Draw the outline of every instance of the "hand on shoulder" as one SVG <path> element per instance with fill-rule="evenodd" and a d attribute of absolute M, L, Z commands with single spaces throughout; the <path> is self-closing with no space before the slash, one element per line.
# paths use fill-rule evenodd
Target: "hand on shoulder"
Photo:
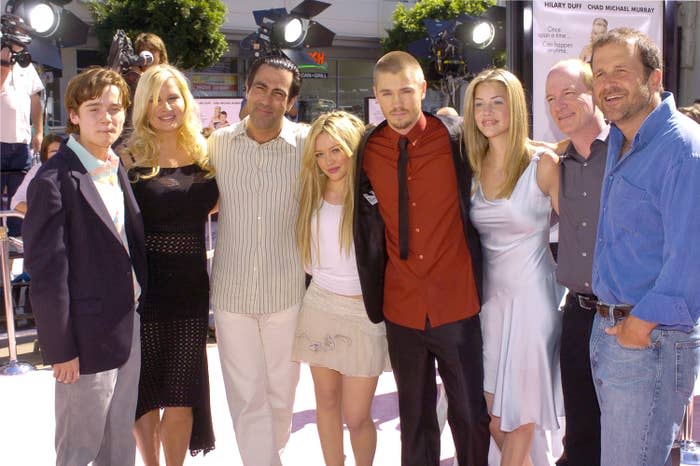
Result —
<path fill-rule="evenodd" d="M 551 200 L 552 206 L 557 213 L 559 212 L 558 204 L 559 184 L 560 171 L 559 170 L 559 156 L 550 150 L 546 150 L 540 153 L 540 158 L 537 167 L 537 182 L 541 190 L 545 195 L 550 196 Z"/>
<path fill-rule="evenodd" d="M 553 152 L 557 154 L 562 155 L 566 150 L 571 140 L 567 139 L 552 143 L 543 141 L 534 140 L 527 138 L 526 145 L 531 152 L 536 152 L 539 150 L 545 149 Z"/>
<path fill-rule="evenodd" d="M 540 165 L 544 165 L 548 169 L 558 169 L 560 158 L 558 154 L 553 151 L 549 150 L 543 150 L 545 151 L 539 150 L 540 160 Z"/>

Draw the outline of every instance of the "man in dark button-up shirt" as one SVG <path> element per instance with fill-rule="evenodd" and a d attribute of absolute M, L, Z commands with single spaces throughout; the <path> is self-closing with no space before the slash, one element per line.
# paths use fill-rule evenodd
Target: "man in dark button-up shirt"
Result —
<path fill-rule="evenodd" d="M 593 269 L 593 289 L 599 300 L 590 343 L 591 362 L 595 386 L 601 409 L 601 465 L 656 466 L 666 464 L 683 414 L 683 408 L 693 390 L 700 357 L 700 243 L 697 239 L 700 222 L 700 134 L 695 123 L 676 110 L 673 96 L 662 88 L 661 55 L 657 47 L 645 34 L 621 27 L 594 42 L 592 64 L 595 101 L 611 124 L 607 162 L 603 186 Z"/>
<path fill-rule="evenodd" d="M 570 142 L 562 157 L 559 197 L 560 219 L 557 277 L 559 282 L 569 289 L 564 308 L 560 358 L 566 419 L 565 455 L 557 462 L 557 466 L 598 466 L 600 462 L 600 413 L 592 377 L 588 349 L 597 298 L 591 294 L 592 265 L 601 189 L 607 153 L 607 138 L 609 130 L 602 113 L 593 103 L 591 70 L 589 64 L 577 59 L 570 59 L 555 64 L 549 72 L 546 82 L 546 97 L 551 117 L 561 132 L 569 138 Z"/>

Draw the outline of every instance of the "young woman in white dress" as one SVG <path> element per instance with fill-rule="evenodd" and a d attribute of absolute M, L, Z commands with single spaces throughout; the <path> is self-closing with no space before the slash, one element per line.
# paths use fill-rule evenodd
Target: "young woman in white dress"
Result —
<path fill-rule="evenodd" d="M 363 303 L 352 238 L 353 192 L 355 169 L 353 154 L 366 127 L 357 117 L 345 112 L 332 112 L 322 115 L 313 122 L 304 149 L 300 179 L 300 209 L 296 225 L 297 240 L 303 264 L 312 279 L 301 306 L 293 353 L 293 360 L 308 363 L 313 377 L 317 407 L 317 427 L 326 466 L 340 466 L 344 464 L 343 439 L 343 421 L 348 428 L 356 466 L 371 466 L 376 448 L 376 430 L 370 410 L 379 375 L 389 368 L 386 337 L 384 323 L 374 324 L 368 318 Z"/>
<path fill-rule="evenodd" d="M 557 155 L 546 151 L 534 152 L 526 146 L 528 114 L 522 85 L 514 75 L 504 69 L 491 69 L 480 73 L 470 84 L 465 94 L 464 107 L 466 144 L 475 179 L 470 218 L 480 234 L 484 256 L 484 282 L 481 317 L 483 341 L 485 399 L 491 418 L 490 431 L 501 452 L 501 466 L 531 466 L 530 452 L 535 426 L 556 431 L 562 402 L 558 360 L 561 319 L 558 307 L 563 291 L 555 280 L 555 264 L 548 245 L 550 212 L 558 209 L 559 172 Z"/>

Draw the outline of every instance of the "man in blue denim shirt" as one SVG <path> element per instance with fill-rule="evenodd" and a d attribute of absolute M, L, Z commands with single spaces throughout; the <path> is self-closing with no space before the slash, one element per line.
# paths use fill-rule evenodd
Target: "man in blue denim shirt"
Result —
<path fill-rule="evenodd" d="M 621 27 L 598 39 L 593 46 L 594 98 L 608 120 L 612 123 L 606 169 L 601 196 L 601 206 L 593 271 L 593 289 L 599 300 L 590 346 L 592 370 L 601 412 L 601 466 L 658 466 L 669 463 L 670 450 L 683 414 L 683 408 L 692 393 L 700 357 L 700 241 L 696 240 L 700 229 L 700 134 L 695 123 L 678 112 L 672 95 L 662 89 L 661 55 L 658 49 L 645 34 Z"/>

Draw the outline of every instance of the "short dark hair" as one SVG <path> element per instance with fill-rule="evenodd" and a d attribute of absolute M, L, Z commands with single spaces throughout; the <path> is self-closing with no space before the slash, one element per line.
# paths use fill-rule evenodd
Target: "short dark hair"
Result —
<path fill-rule="evenodd" d="M 130 93 L 128 85 L 119 73 L 111 69 L 100 67 L 91 67 L 73 77 L 68 83 L 64 97 L 64 105 L 69 115 L 71 110 L 77 114 L 81 104 L 89 100 L 99 98 L 106 86 L 115 85 L 120 91 L 120 103 L 125 111 L 130 105 Z M 69 117 L 66 126 L 66 133 L 80 134 L 79 126 L 71 122 Z"/>
<path fill-rule="evenodd" d="M 292 83 L 289 92 L 288 100 L 298 96 L 301 88 L 301 74 L 298 66 L 287 57 L 276 55 L 269 55 L 256 59 L 252 64 L 246 82 L 247 89 L 250 90 L 254 81 L 256 73 L 263 64 L 278 69 L 288 71 L 292 73 Z"/>
<path fill-rule="evenodd" d="M 592 46 L 592 52 L 591 63 L 597 49 L 605 45 L 611 44 L 626 45 L 632 42 L 645 70 L 645 78 L 648 78 L 651 71 L 657 69 L 662 70 L 663 65 L 660 50 L 650 37 L 640 31 L 629 28 L 623 27 L 611 30 L 597 39 Z"/>

